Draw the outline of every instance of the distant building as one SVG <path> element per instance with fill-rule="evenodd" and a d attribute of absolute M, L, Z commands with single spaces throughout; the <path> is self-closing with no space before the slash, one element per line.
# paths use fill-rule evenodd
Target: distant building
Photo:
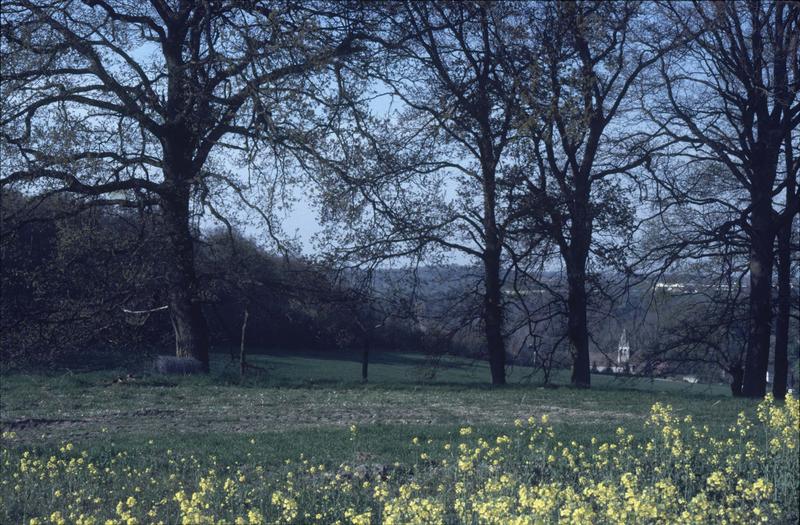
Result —
<path fill-rule="evenodd" d="M 627 334 L 627 332 L 624 328 L 619 340 L 616 359 L 613 358 L 613 355 L 602 354 L 607 363 L 606 367 L 593 364 L 593 369 L 598 372 L 603 373 L 621 374 L 625 373 L 629 373 L 633 371 L 630 362 L 630 345 Z"/>
<path fill-rule="evenodd" d="M 617 366 L 622 366 L 626 365 L 629 361 L 630 357 L 630 345 L 627 336 L 626 328 L 625 330 L 624 328 L 619 341 L 618 347 L 617 362 Z"/>

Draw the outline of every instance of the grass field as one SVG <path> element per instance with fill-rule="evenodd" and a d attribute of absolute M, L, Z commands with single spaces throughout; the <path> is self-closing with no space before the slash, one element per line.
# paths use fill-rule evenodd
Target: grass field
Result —
<path fill-rule="evenodd" d="M 133 368 L 133 378 L 115 381 L 132 371 L 123 369 L 94 372 L 3 375 L 0 387 L 0 427 L 14 439 L 2 441 L 7 454 L 17 457 L 25 450 L 40 458 L 60 455 L 66 442 L 84 452 L 86 461 L 100 464 L 124 452 L 132 465 L 168 468 L 160 462 L 169 455 L 192 457 L 199 469 L 249 465 L 276 471 L 284 468 L 286 458 L 300 458 L 330 469 L 342 464 L 413 466 L 419 461 L 419 442 L 444 442 L 458 437 L 460 428 L 468 427 L 475 438 L 513 434 L 520 421 L 547 419 L 557 437 L 578 446 L 618 440 L 617 427 L 624 427 L 634 435 L 643 431 L 653 403 L 671 404 L 676 418 L 690 415 L 695 425 L 706 425 L 710 435 L 723 435 L 741 412 L 753 416 L 756 402 L 732 398 L 726 386 L 594 376 L 591 391 L 569 388 L 567 372 L 556 375 L 557 388 L 545 388 L 524 367 L 511 370 L 509 386 L 497 389 L 487 385 L 489 371 L 483 363 L 454 358 L 440 359 L 431 377 L 432 365 L 423 355 L 379 354 L 371 362 L 369 384 L 360 382 L 360 362 L 345 355 L 257 355 L 250 362 L 264 368 L 240 380 L 237 367 L 224 355 L 214 356 L 211 375 L 200 377 L 159 376 Z M 7 495 L 0 503 L 0 520 L 22 521 L 47 509 L 32 508 L 36 500 L 19 500 Z"/>
<path fill-rule="evenodd" d="M 370 383 L 360 383 L 360 362 L 331 356 L 255 356 L 250 360 L 267 371 L 249 371 L 249 376 L 240 381 L 237 367 L 225 356 L 216 356 L 209 377 L 156 376 L 134 370 L 134 380 L 113 382 L 130 372 L 123 369 L 88 373 L 18 374 L 2 377 L 0 408 L 2 429 L 16 432 L 21 442 L 50 448 L 65 440 L 93 445 L 114 443 L 128 447 L 142 446 L 155 437 L 160 448 L 202 448 L 241 460 L 241 451 L 237 444 L 257 435 L 264 446 L 259 452 L 259 461 L 276 462 L 303 452 L 324 461 L 340 461 L 352 451 L 344 438 L 351 423 L 363 429 L 362 453 L 385 460 L 403 456 L 412 436 L 443 436 L 468 423 L 489 436 L 513 425 L 513 420 L 548 414 L 555 427 L 578 441 L 612 436 L 618 426 L 643 421 L 654 401 L 670 402 L 679 414 L 690 413 L 713 428 L 723 428 L 754 403 L 730 398 L 724 386 L 595 376 L 593 389 L 589 392 L 564 386 L 545 388 L 522 367 L 511 371 L 509 387 L 494 390 L 487 383 L 489 372 L 485 363 L 447 357 L 436 363 L 434 378 L 430 377 L 433 364 L 420 355 L 380 354 L 370 366 Z M 569 381 L 566 371 L 556 377 L 564 384 Z"/>

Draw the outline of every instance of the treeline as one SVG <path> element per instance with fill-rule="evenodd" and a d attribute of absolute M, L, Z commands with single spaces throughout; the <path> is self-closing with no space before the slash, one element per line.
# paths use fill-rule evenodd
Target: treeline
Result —
<path fill-rule="evenodd" d="M 146 364 L 154 354 L 169 353 L 176 341 L 165 292 L 164 236 L 160 232 L 159 215 L 151 210 L 127 210 L 105 207 L 85 209 L 69 195 L 43 200 L 7 190 L 2 195 L 3 236 L 0 245 L 1 280 L 0 313 L 0 357 L 4 367 L 87 368 L 106 366 L 121 357 L 133 363 Z M 248 317 L 245 335 L 246 351 L 269 349 L 329 352 L 359 350 L 367 343 L 375 349 L 411 350 L 425 347 L 427 337 L 358 291 L 356 279 L 342 281 L 333 270 L 269 253 L 235 231 L 216 230 L 197 242 L 198 294 L 209 329 L 209 343 L 220 352 L 229 352 L 239 360 L 245 309 Z M 363 328 L 372 323 L 368 335 Z M 378 316 L 383 321 L 376 329 Z"/>
<path fill-rule="evenodd" d="M 9 0 L 2 3 L 2 186 L 42 198 L 72 193 L 82 206 L 151 210 L 153 232 L 162 240 L 156 255 L 178 356 L 194 357 L 208 367 L 213 324 L 205 296 L 202 223 L 230 230 L 257 219 L 262 239 L 284 253 L 296 253 L 280 226 L 286 207 L 301 194 L 315 207 L 322 230 L 314 245 L 324 266 L 367 273 L 390 264 L 438 264 L 456 256 L 481 272 L 456 303 L 445 332 L 461 327 L 480 332 L 494 385 L 504 384 L 514 334 L 556 341 L 549 349 L 567 348 L 574 386 L 589 387 L 597 320 L 610 317 L 634 285 L 699 264 L 719 281 L 743 283 L 710 296 L 709 311 L 747 323 L 741 362 L 730 373 L 743 375 L 740 394 L 759 398 L 767 392 L 766 373 L 773 362 L 775 396 L 784 397 L 791 344 L 792 278 L 797 272 L 797 219 L 800 208 L 800 99 L 800 4 L 783 1 L 681 2 L 677 1 L 431 2 L 296 1 L 135 3 Z M 536 286 L 547 290 L 546 298 L 531 305 L 521 296 Z M 553 287 L 544 276 L 556 268 L 563 280 Z M 717 344 L 711 335 L 697 343 L 706 350 Z M 691 347 L 677 341 L 669 346 L 677 353 Z"/>

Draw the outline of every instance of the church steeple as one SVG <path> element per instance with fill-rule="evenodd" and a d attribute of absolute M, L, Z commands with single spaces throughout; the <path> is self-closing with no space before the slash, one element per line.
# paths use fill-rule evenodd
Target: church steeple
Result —
<path fill-rule="evenodd" d="M 619 342 L 618 349 L 617 364 L 620 365 L 624 364 L 628 362 L 630 357 L 630 346 L 628 341 L 626 329 L 623 329 Z"/>

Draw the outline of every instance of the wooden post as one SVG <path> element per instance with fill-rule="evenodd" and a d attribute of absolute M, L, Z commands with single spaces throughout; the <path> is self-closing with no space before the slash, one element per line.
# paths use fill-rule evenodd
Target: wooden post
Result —
<path fill-rule="evenodd" d="M 244 310 L 243 320 L 241 332 L 240 357 L 240 377 L 244 376 L 246 366 L 245 341 L 245 336 L 248 318 L 249 316 L 249 306 L 250 305 L 246 304 Z"/>

